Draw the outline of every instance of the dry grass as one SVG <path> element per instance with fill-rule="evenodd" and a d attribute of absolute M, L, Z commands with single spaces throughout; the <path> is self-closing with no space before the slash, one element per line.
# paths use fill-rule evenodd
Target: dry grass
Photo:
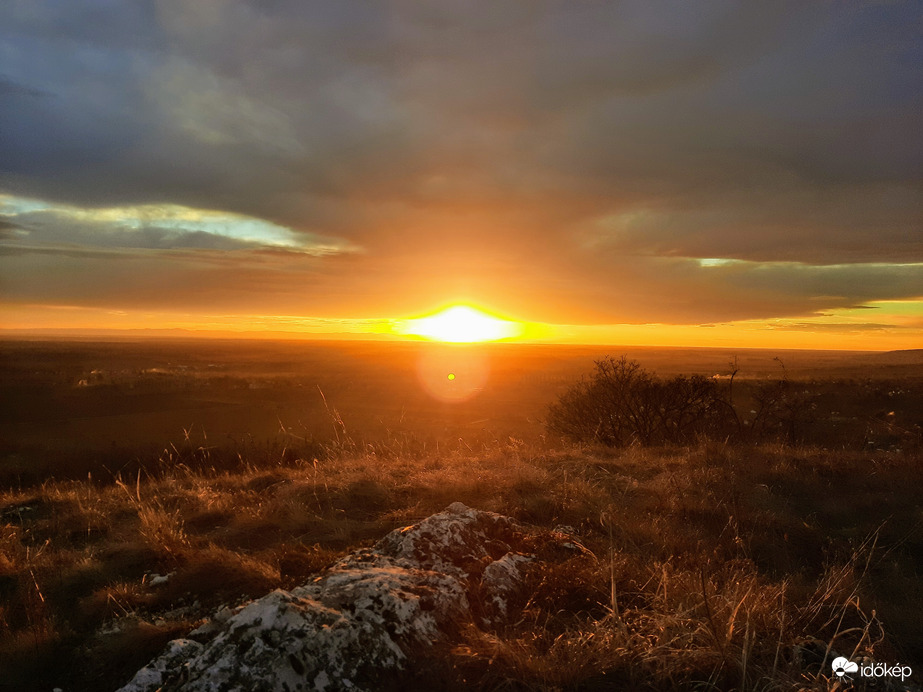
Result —
<path fill-rule="evenodd" d="M 777 447 L 737 448 L 706 444 L 686 449 L 554 449 L 511 440 L 483 448 L 423 456 L 384 446 L 333 450 L 325 460 L 243 457 L 238 470 L 191 470 L 180 451 L 156 470 L 106 482 L 53 482 L 0 494 L 0 670 L 0 689 L 113 689 L 171 639 L 191 629 L 217 607 L 300 583 L 341 554 L 458 501 L 549 528 L 562 523 L 577 528 L 588 553 L 530 571 L 519 618 L 501 631 L 464 630 L 462 643 L 417 667 L 404 682 L 493 689 L 826 689 L 831 652 L 923 665 L 911 655 L 923 650 L 923 637 L 912 614 L 923 612 L 920 557 L 923 553 L 923 517 L 915 490 L 923 486 L 923 465 L 918 455 L 875 452 L 863 454 Z"/>

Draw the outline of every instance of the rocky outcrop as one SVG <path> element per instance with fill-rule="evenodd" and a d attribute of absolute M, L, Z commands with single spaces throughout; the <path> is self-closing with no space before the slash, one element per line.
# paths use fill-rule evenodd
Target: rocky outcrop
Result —
<path fill-rule="evenodd" d="M 311 582 L 287 592 L 278 590 L 233 610 L 223 608 L 212 620 L 185 638 L 171 642 L 164 653 L 138 672 L 119 692 L 201 692 L 217 690 L 242 692 L 314 690 L 357 690 L 373 688 L 376 674 L 404 668 L 411 659 L 437 642 L 450 641 L 461 625 L 473 622 L 486 628 L 501 625 L 509 616 L 522 586 L 524 569 L 535 557 L 528 554 L 528 532 L 511 518 L 454 503 L 441 513 L 435 514 L 415 525 L 391 532 L 371 548 L 359 550 L 334 563 Z"/>

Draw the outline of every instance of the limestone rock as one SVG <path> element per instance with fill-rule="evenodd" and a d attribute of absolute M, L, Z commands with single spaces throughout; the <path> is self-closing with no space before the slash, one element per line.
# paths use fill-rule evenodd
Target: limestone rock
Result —
<path fill-rule="evenodd" d="M 484 571 L 481 582 L 481 588 L 485 595 L 485 619 L 488 624 L 498 624 L 504 621 L 510 614 L 509 604 L 511 599 L 519 589 L 523 579 L 522 566 L 534 560 L 533 556 L 520 554 L 511 552 L 487 566 Z"/>
<path fill-rule="evenodd" d="M 468 598 L 477 592 L 485 607 L 485 624 L 496 625 L 508 616 L 508 603 L 522 582 L 524 565 L 534 558 L 514 550 L 512 546 L 522 542 L 523 528 L 510 518 L 455 503 L 415 525 L 389 533 L 372 548 L 360 550 L 342 558 L 310 582 L 288 592 L 278 590 L 233 610 L 222 608 L 211 621 L 185 638 L 171 642 L 163 654 L 139 671 L 119 692 L 202 692 L 220 689 L 229 692 L 370 689 L 382 671 L 402 669 L 414 656 L 435 642 L 449 640 L 460 625 L 474 621 Z"/>

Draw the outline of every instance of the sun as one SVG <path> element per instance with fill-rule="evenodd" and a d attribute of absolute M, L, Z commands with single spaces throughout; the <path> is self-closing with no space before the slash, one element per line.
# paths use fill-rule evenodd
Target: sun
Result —
<path fill-rule="evenodd" d="M 407 321 L 403 330 L 405 334 L 424 337 L 428 339 L 456 343 L 468 343 L 500 340 L 517 336 L 522 333 L 522 325 L 516 322 L 497 318 L 470 306 L 464 305 L 453 305 L 434 314 Z"/>

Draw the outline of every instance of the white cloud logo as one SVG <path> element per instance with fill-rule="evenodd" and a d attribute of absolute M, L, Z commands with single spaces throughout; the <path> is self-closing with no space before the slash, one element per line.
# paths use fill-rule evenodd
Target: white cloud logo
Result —
<path fill-rule="evenodd" d="M 859 668 L 858 664 L 850 661 L 844 657 L 838 657 L 832 661 L 832 668 L 835 675 L 839 677 L 842 677 L 848 673 L 854 673 L 858 672 Z"/>

